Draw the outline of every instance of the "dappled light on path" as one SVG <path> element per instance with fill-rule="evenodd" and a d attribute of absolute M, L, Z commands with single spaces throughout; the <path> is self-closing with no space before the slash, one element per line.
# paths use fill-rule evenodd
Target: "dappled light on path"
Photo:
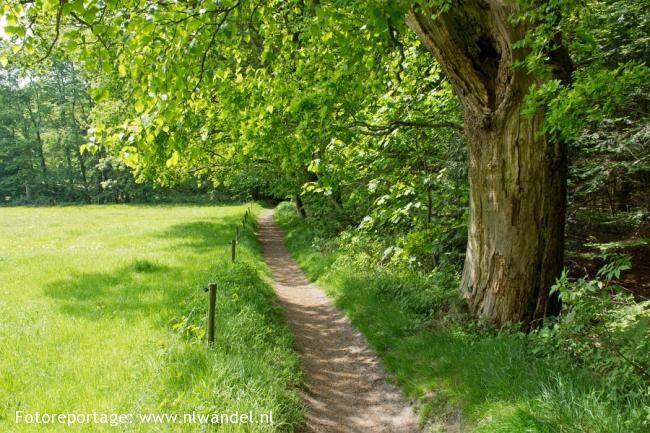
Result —
<path fill-rule="evenodd" d="M 376 433 L 409 433 L 419 431 L 417 417 L 398 388 L 387 382 L 385 373 L 373 352 L 360 334 L 351 324 L 348 318 L 340 312 L 320 289 L 305 278 L 301 270 L 289 255 L 284 245 L 282 231 L 272 220 L 272 210 L 261 215 L 259 222 L 259 236 L 263 246 L 264 254 L 273 274 L 274 288 L 280 299 L 295 337 L 297 348 L 301 356 L 301 364 L 306 376 L 306 386 L 303 396 L 307 409 L 304 431 L 330 433 Z"/>

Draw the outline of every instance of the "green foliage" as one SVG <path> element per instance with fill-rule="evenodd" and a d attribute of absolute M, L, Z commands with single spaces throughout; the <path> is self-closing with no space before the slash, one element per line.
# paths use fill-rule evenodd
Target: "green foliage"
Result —
<path fill-rule="evenodd" d="M 516 47 L 529 49 L 530 53 L 518 64 L 533 74 L 544 77 L 542 85 L 530 87 L 527 103 L 523 110 L 523 115 L 531 115 L 540 108 L 546 109 L 547 113 L 540 132 L 548 133 L 566 142 L 574 140 L 588 127 L 612 119 L 620 121 L 629 116 L 627 125 L 647 117 L 647 110 L 640 109 L 647 101 L 647 94 L 650 71 L 647 64 L 648 52 L 647 44 L 650 25 L 644 1 L 565 1 L 552 0 L 540 2 L 523 2 L 526 6 L 512 17 L 514 23 L 530 22 L 534 24 L 525 37 L 516 43 Z M 568 49 L 573 72 L 570 77 L 559 77 L 553 59 L 562 44 Z"/>
<path fill-rule="evenodd" d="M 448 81 L 403 23 L 404 12 L 412 5 L 435 7 L 438 14 L 453 7 L 453 2 L 332 2 L 274 1 L 261 4 L 245 1 L 174 3 L 144 6 L 134 0 L 121 2 L 73 1 L 61 3 L 39 0 L 28 5 L 12 0 L 4 6 L 8 32 L 5 52 L 13 52 L 11 63 L 33 63 L 34 58 L 57 55 L 71 58 L 88 75 L 88 93 L 96 102 L 90 119 L 94 125 L 85 148 L 110 147 L 138 172 L 138 180 L 151 179 L 168 186 L 190 176 L 199 184 L 219 185 L 239 191 L 254 185 L 257 192 L 282 198 L 300 194 L 322 196 L 314 203 L 329 203 L 346 222 L 357 224 L 368 216 L 381 224 L 409 220 L 440 172 L 448 166 L 457 180 L 462 146 L 460 109 Z M 524 1 L 511 19 L 514 24 L 526 24 L 530 30 L 515 46 L 529 51 L 519 65 L 538 77 L 539 86 L 531 88 L 525 115 L 544 107 L 548 114 L 540 131 L 572 142 L 590 127 L 600 130 L 614 123 L 627 135 L 626 124 L 641 125 L 647 116 L 647 43 L 648 20 L 643 1 Z M 565 45 L 576 69 L 559 82 L 553 56 Z M 436 194 L 444 205 L 447 196 L 464 204 L 467 190 L 462 181 Z M 362 190 L 364 185 L 379 185 L 386 207 L 372 205 L 380 199 Z M 417 193 L 408 201 L 403 193 L 413 188 Z M 387 184 L 393 191 L 381 191 Z"/>
<path fill-rule="evenodd" d="M 420 417 L 434 431 L 456 431 L 494 433 L 548 432 L 641 433 L 647 430 L 649 396 L 638 373 L 630 370 L 624 361 L 601 347 L 597 349 L 599 356 L 590 355 L 578 362 L 566 352 L 590 344 L 572 333 L 572 323 L 564 319 L 533 334 L 527 335 L 518 332 L 517 328 L 496 330 L 488 324 L 471 319 L 457 293 L 458 268 L 440 266 L 428 274 L 415 270 L 402 260 L 381 262 L 382 244 L 352 232 L 322 237 L 324 233 L 313 220 L 299 218 L 290 204 L 281 204 L 275 211 L 275 219 L 285 230 L 287 247 L 309 277 L 323 287 L 360 330 L 378 353 L 383 364 L 410 397 L 416 401 Z M 648 315 L 645 308 L 628 304 L 626 314 L 621 310 L 610 317 L 597 316 L 618 339 L 635 328 L 629 319 Z M 647 339 L 628 339 L 616 340 L 621 350 L 635 360 L 647 358 Z M 614 277 L 626 267 L 625 258 L 602 271 L 602 278 Z M 592 309 L 601 314 L 591 301 L 586 301 Z"/>
<path fill-rule="evenodd" d="M 277 217 L 292 229 L 288 239 L 309 273 L 334 287 L 339 301 L 383 353 L 406 387 L 421 395 L 440 393 L 436 411 L 468 401 L 464 413 L 471 422 L 492 419 L 485 428 L 503 431 L 577 431 L 639 431 L 638 399 L 625 404 L 605 392 L 598 379 L 583 376 L 553 347 L 547 364 L 524 351 L 530 341 L 516 334 L 489 335 L 482 324 L 459 326 L 454 317 L 466 318 L 455 290 L 464 247 L 468 200 L 461 110 L 450 84 L 439 67 L 404 24 L 405 9 L 413 5 L 434 7 L 437 14 L 454 7 L 453 1 L 224 1 L 162 2 L 77 0 L 20 2 L 13 0 L 3 3 L 7 35 L 0 50 L 0 64 L 10 69 L 27 64 L 40 79 L 21 90 L 15 71 L 2 90 L 0 168 L 0 191 L 13 199 L 21 195 L 92 196 L 98 201 L 124 201 L 156 193 L 152 184 L 221 191 L 237 197 L 301 198 L 305 222 L 285 205 Z M 518 67 L 527 69 L 536 85 L 531 87 L 522 114 L 529 116 L 541 109 L 547 113 L 539 131 L 570 145 L 569 232 L 608 227 L 640 237 L 648 220 L 648 82 L 648 16 L 644 0 L 521 1 L 511 21 L 530 29 L 514 46 Z M 615 348 L 631 360 L 636 346 L 619 324 L 639 313 L 629 297 L 601 295 L 614 287 L 606 272 L 594 280 L 560 280 L 566 310 L 555 328 L 544 328 L 553 343 L 566 331 L 577 360 L 584 351 L 597 373 L 610 372 L 627 384 L 634 374 L 613 364 L 610 351 L 590 349 L 587 344 L 606 345 L 591 335 L 592 330 L 611 332 Z M 43 126 L 46 162 L 57 169 L 47 174 L 40 166 L 34 131 Z M 63 106 L 69 115 L 83 106 L 85 117 L 76 130 L 64 126 Z M 81 97 L 55 90 L 55 77 L 68 76 Z M 85 151 L 78 160 L 89 163 L 87 181 L 81 181 L 81 162 L 65 157 L 81 143 Z M 425 331 L 449 312 L 453 326 L 434 335 Z M 530 381 L 516 372 L 535 364 Z M 589 331 L 587 342 L 573 332 L 578 325 Z M 41 114 L 46 122 L 37 126 L 28 114 Z M 556 361 L 563 369 L 557 377 L 548 374 Z M 567 47 L 564 72 L 556 60 Z M 522 382 L 509 392 L 513 376 Z M 431 366 L 430 352 L 443 367 Z M 594 325 L 588 315 L 602 315 Z M 180 327 L 196 333 L 191 323 Z M 445 363 L 446 349 L 454 362 Z M 469 358 L 479 366 L 464 366 Z M 468 390 L 455 390 L 456 381 Z"/>
<path fill-rule="evenodd" d="M 28 80 L 16 68 L 8 68 L 0 77 L 0 97 L 3 101 L 0 110 L 2 121 L 0 128 L 0 195 L 4 204 L 29 204 L 65 202 L 126 202 L 136 199 L 142 200 L 151 185 L 136 185 L 134 176 L 121 161 L 103 150 L 90 154 L 81 147 L 86 139 L 88 116 L 92 104 L 87 94 L 86 84 L 71 62 L 56 60 L 47 68 L 29 71 Z"/>
<path fill-rule="evenodd" d="M 602 376 L 610 393 L 620 399 L 641 400 L 650 398 L 647 387 L 650 380 L 650 301 L 636 302 L 633 295 L 615 283 L 624 271 L 630 269 L 630 257 L 623 255 L 609 255 L 608 262 L 598 272 L 595 279 L 583 278 L 572 280 L 565 271 L 552 289 L 559 292 L 563 305 L 562 315 L 546 324 L 537 334 L 537 352 L 559 351 L 567 353 L 582 365 Z M 629 422 L 635 425 L 650 426 L 649 412 L 637 411 Z"/>
<path fill-rule="evenodd" d="M 579 136 L 588 124 L 600 123 L 617 115 L 620 110 L 630 106 L 633 101 L 647 89 L 647 84 L 650 80 L 650 69 L 643 64 L 639 64 L 635 61 L 630 61 L 611 70 L 603 69 L 578 70 L 574 75 L 575 83 L 570 87 L 565 87 L 557 80 L 551 80 L 545 83 L 538 88 L 531 87 L 527 104 L 523 110 L 523 115 L 531 115 L 543 106 L 547 108 L 547 113 L 544 124 L 540 132 L 552 134 L 564 140 L 569 140 Z M 616 118 L 620 122 L 625 119 Z"/>
<path fill-rule="evenodd" d="M 425 322 L 439 319 L 451 310 L 459 311 L 463 309 L 456 290 L 459 276 L 459 263 L 443 263 L 430 273 L 419 272 L 422 266 L 408 250 L 411 246 L 387 246 L 387 240 L 369 236 L 362 231 L 349 230 L 341 233 L 324 230 L 320 224 L 312 219 L 301 220 L 289 203 L 284 202 L 275 209 L 275 219 L 284 228 L 288 230 L 286 241 L 292 253 L 299 254 L 299 261 L 310 278 L 319 281 L 324 278 L 337 275 L 338 271 L 347 272 L 354 271 L 360 281 L 370 281 L 371 286 L 363 290 L 370 290 L 382 300 L 394 302 L 413 320 L 411 326 L 416 327 Z"/>
<path fill-rule="evenodd" d="M 11 36 L 28 62 L 28 49 L 49 50 L 36 35 L 46 35 L 60 14 L 60 35 L 53 47 L 73 58 L 92 76 L 89 92 L 96 104 L 88 149 L 107 146 L 128 157 L 127 164 L 137 169 L 138 175 L 168 185 L 189 172 L 202 181 L 238 190 L 253 179 L 263 193 L 283 197 L 303 193 L 323 196 L 354 223 L 366 215 L 355 213 L 359 184 L 374 179 L 381 170 L 390 169 L 396 177 L 407 172 L 407 164 L 397 171 L 394 161 L 408 154 L 421 172 L 407 182 L 422 185 L 429 169 L 431 153 L 446 155 L 444 143 L 462 144 L 457 132 L 443 128 L 424 129 L 401 136 L 392 125 L 377 135 L 372 126 L 398 120 L 417 124 L 458 122 L 459 110 L 449 85 L 402 23 L 405 5 L 395 2 L 351 3 L 345 7 L 335 2 L 304 3 L 276 1 L 263 4 L 240 2 L 159 5 L 142 14 L 136 1 L 97 3 L 68 2 L 62 6 L 38 0 L 28 7 L 33 35 Z M 8 24 L 19 23 L 24 6 L 13 2 L 6 8 Z M 357 147 L 355 152 L 341 152 L 341 147 Z M 388 145 L 393 156 L 382 158 Z M 349 170 L 353 166 L 361 169 L 357 174 Z M 72 44 L 80 38 L 87 44 Z"/>

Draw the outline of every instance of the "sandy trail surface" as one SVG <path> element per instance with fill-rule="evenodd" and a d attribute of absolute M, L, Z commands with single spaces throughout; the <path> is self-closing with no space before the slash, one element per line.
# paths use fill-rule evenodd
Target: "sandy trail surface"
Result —
<path fill-rule="evenodd" d="M 262 244 L 265 258 L 272 271 L 274 289 L 278 295 L 295 338 L 296 346 L 301 358 L 301 366 L 305 374 L 306 386 L 302 394 L 306 407 L 306 421 L 302 431 L 324 433 L 412 433 L 419 432 L 417 416 L 399 389 L 386 381 L 386 375 L 377 358 L 363 337 L 352 325 L 347 317 L 336 308 L 322 290 L 307 280 L 284 246 L 282 230 L 273 222 L 272 211 L 267 211 L 259 219 L 259 238 Z"/>

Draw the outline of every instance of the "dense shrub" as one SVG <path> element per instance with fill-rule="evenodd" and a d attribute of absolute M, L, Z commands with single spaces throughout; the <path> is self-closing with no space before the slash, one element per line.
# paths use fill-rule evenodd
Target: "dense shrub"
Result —
<path fill-rule="evenodd" d="M 559 317 L 547 320 L 547 324 L 530 337 L 534 344 L 534 351 L 538 353 L 566 353 L 578 363 L 603 377 L 610 393 L 623 400 L 646 398 L 650 397 L 650 301 L 636 302 L 633 295 L 615 282 L 620 277 L 622 272 L 630 268 L 630 258 L 623 255 L 608 256 L 609 262 L 599 270 L 596 278 L 570 279 L 566 270 L 557 281 L 552 290 L 559 292 L 563 305 L 563 310 Z M 650 427 L 650 418 L 646 418 L 645 423 Z M 639 416 L 650 417 L 650 412 Z"/>

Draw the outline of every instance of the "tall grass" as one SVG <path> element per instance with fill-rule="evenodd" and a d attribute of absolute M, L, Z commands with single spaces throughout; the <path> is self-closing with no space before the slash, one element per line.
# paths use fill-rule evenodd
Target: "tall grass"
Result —
<path fill-rule="evenodd" d="M 291 336 L 265 278 L 267 272 L 250 228 L 242 233 L 237 264 L 230 263 L 229 242 L 244 210 L 243 206 L 73 206 L 58 208 L 0 208 L 0 432 L 192 432 L 215 431 L 215 426 L 192 424 L 146 424 L 136 421 L 116 427 L 104 424 L 67 425 L 29 425 L 15 422 L 15 411 L 50 413 L 192 413 L 253 412 L 254 416 L 272 411 L 274 424 L 231 424 L 222 426 L 218 431 L 265 432 L 291 431 L 301 420 L 301 407 L 296 390 L 301 381 Z M 218 282 L 216 330 L 217 340 L 213 348 L 207 348 L 204 341 L 207 298 L 202 289 L 209 282 Z"/>
<path fill-rule="evenodd" d="M 276 220 L 285 230 L 287 247 L 309 277 L 326 290 L 340 308 L 344 310 L 376 350 L 386 368 L 409 396 L 416 400 L 422 421 L 432 431 L 497 433 L 616 433 L 647 432 L 643 419 L 645 413 L 650 424 L 650 410 L 645 402 L 637 400 L 626 401 L 612 396 L 597 375 L 584 369 L 559 353 L 535 355 L 531 346 L 535 342 L 521 333 L 495 332 L 463 312 L 456 286 L 449 285 L 449 275 L 426 275 L 416 272 L 402 272 L 381 266 L 366 257 L 367 248 L 351 248 L 349 243 L 337 248 L 335 242 L 322 241 L 323 231 L 317 222 L 298 218 L 293 208 L 287 203 L 276 209 Z"/>

